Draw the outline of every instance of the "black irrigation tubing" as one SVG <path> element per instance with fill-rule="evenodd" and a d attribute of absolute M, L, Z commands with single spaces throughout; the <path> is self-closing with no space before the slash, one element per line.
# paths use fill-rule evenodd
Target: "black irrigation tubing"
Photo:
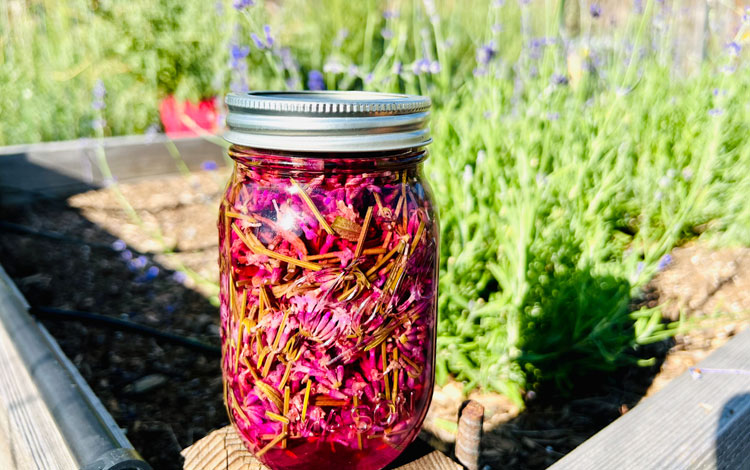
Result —
<path fill-rule="evenodd" d="M 78 321 L 135 333 L 192 349 L 209 355 L 220 356 L 221 348 L 192 338 L 162 331 L 158 329 L 130 321 L 95 313 L 69 310 L 47 307 L 31 306 L 30 313 L 40 318 L 65 321 Z"/>

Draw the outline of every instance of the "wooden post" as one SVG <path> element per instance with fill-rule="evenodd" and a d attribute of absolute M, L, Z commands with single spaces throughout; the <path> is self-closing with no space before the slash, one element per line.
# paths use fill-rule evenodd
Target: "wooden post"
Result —
<path fill-rule="evenodd" d="M 473 400 L 469 400 L 463 404 L 462 408 L 459 412 L 458 428 L 457 433 L 455 449 L 455 455 L 458 461 L 468 470 L 479 470 L 481 454 L 481 444 L 484 410 L 484 406 Z"/>

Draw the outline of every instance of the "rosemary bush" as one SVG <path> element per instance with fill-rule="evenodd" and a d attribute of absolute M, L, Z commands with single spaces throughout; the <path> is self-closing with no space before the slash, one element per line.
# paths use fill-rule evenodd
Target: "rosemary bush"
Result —
<path fill-rule="evenodd" d="M 116 2 L 12 2 L 3 5 L 0 75 L 0 144 L 138 132 L 157 122 L 157 103 L 166 93 L 194 99 L 221 95 L 229 90 L 277 88 L 338 88 L 430 94 L 434 103 L 432 127 L 435 140 L 426 169 L 439 203 L 442 226 L 438 376 L 442 381 L 450 374 L 470 384 L 500 391 L 520 402 L 524 391 L 545 380 L 566 388 L 581 374 L 610 370 L 631 361 L 634 347 L 672 335 L 675 325 L 663 325 L 659 310 L 632 310 L 631 301 L 648 280 L 668 263 L 673 246 L 699 236 L 725 245 L 750 243 L 750 146 L 746 137 L 750 126 L 750 75 L 742 57 L 750 26 L 750 12 L 737 12 L 736 25 L 717 36 L 704 31 L 704 60 L 691 67 L 684 66 L 681 2 L 636 1 L 614 28 L 603 22 L 617 2 L 599 2 L 580 11 L 581 1 L 496 1 L 464 3 L 447 1 L 350 2 L 346 0 L 262 2 L 238 0 L 215 3 L 176 0 Z M 106 87 L 105 126 L 92 126 L 91 91 L 99 78 Z"/>

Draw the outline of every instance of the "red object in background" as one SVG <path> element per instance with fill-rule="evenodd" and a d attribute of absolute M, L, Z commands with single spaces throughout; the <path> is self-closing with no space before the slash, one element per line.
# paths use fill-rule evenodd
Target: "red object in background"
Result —
<path fill-rule="evenodd" d="M 219 129 L 217 120 L 218 116 L 214 98 L 210 99 L 204 100 L 196 104 L 187 100 L 181 101 L 177 101 L 173 95 L 170 95 L 160 102 L 160 115 L 162 124 L 166 133 L 170 137 L 193 137 L 199 135 L 196 128 L 199 128 L 213 134 L 217 133 Z"/>

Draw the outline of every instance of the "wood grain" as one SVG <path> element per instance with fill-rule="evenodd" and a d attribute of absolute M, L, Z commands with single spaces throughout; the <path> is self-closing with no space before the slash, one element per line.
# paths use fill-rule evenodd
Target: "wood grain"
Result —
<path fill-rule="evenodd" d="M 65 197 L 87 190 L 104 186 L 106 182 L 97 163 L 96 151 L 100 145 L 104 148 L 108 164 L 114 176 L 121 182 L 131 180 L 179 173 L 176 160 L 168 150 L 169 140 L 163 133 L 153 136 L 128 136 L 105 138 L 101 142 L 94 139 L 86 139 L 0 147 L 0 158 L 3 162 L 3 168 L 0 172 L 0 205 L 18 204 L 45 198 L 56 198 Z M 177 138 L 173 142 L 178 150 L 183 163 L 191 170 L 199 169 L 205 161 L 213 161 L 220 165 L 225 164 L 222 154 L 222 148 L 202 138 Z"/>
<path fill-rule="evenodd" d="M 181 451 L 184 458 L 183 470 L 269 470 L 259 462 L 245 448 L 239 436 L 232 426 L 227 426 L 211 433 L 191 446 Z M 443 454 L 437 451 L 432 451 L 424 455 L 420 455 L 394 470 L 460 470 L 461 466 L 457 464 Z"/>
<path fill-rule="evenodd" d="M 460 412 L 455 448 L 455 455 L 457 460 L 464 465 L 467 470 L 478 470 L 480 465 L 482 430 L 483 426 L 484 408 L 481 404 L 473 400 L 466 401 Z"/>
<path fill-rule="evenodd" d="M 74 470 L 78 468 L 37 388 L 13 345 L 9 334 L 0 321 L 0 467 L 4 470 Z M 7 287 L 0 283 L 0 289 Z"/>
<path fill-rule="evenodd" d="M 750 328 L 714 352 L 697 366 L 704 371 L 700 375 L 687 372 L 674 380 L 661 391 L 647 399 L 553 465 L 550 470 L 655 469 L 684 469 L 723 470 L 750 469 L 750 375 L 746 375 L 750 370 Z"/>

